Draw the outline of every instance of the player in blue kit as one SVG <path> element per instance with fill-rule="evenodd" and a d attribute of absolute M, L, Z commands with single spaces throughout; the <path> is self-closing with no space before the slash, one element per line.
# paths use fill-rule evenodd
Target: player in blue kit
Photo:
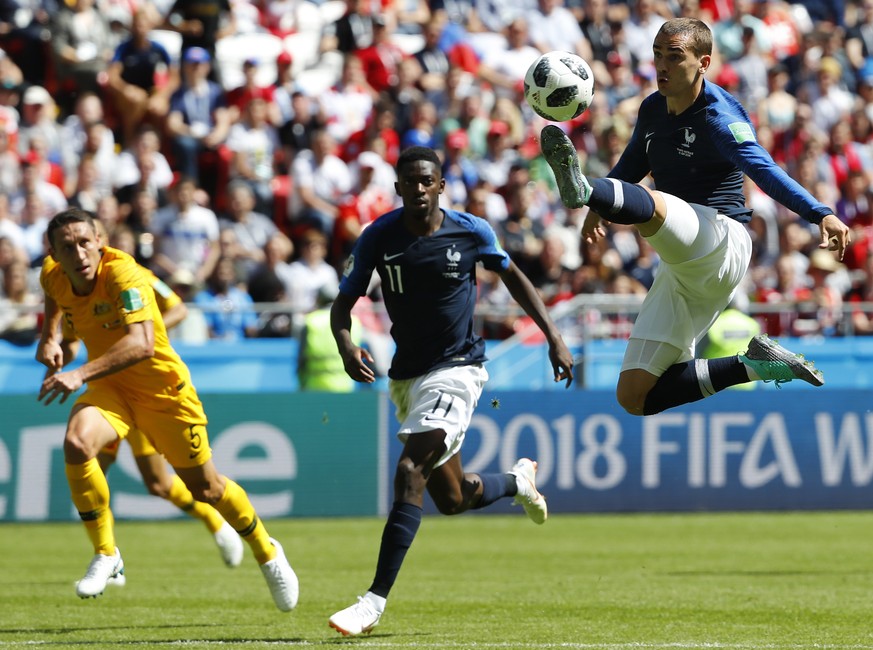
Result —
<path fill-rule="evenodd" d="M 363 231 L 347 263 L 339 294 L 331 309 L 331 326 L 347 373 L 356 381 L 368 383 L 375 380 L 370 353 L 353 343 L 350 332 L 352 307 L 366 292 L 374 269 L 378 272 L 396 350 L 389 372 L 389 391 L 401 424 L 398 435 L 404 446 L 394 476 L 394 502 L 385 526 L 374 579 L 368 591 L 357 603 L 332 615 L 328 624 L 346 636 L 368 632 L 378 624 L 399 569 L 420 525 L 425 489 L 441 513 L 449 515 L 487 506 L 504 497 L 513 496 L 535 523 L 542 524 L 547 516 L 546 502 L 535 486 L 536 462 L 521 458 L 506 474 L 470 474 L 463 471 L 459 451 L 487 377 L 484 340 L 474 331 L 473 317 L 477 294 L 476 262 L 498 273 L 516 301 L 541 329 L 547 340 L 555 381 L 573 382 L 573 359 L 535 288 L 501 248 L 488 221 L 469 214 L 439 208 L 439 198 L 445 187 L 439 158 L 431 148 L 414 146 L 403 151 L 398 160 L 396 190 L 404 206 L 380 217 Z"/>
<path fill-rule="evenodd" d="M 743 224 L 752 218 L 743 193 L 744 172 L 767 194 L 821 229 L 821 248 L 833 249 L 841 259 L 850 240 L 849 230 L 834 214 L 779 168 L 756 139 L 755 131 L 743 106 L 727 92 L 703 78 L 711 62 L 712 33 L 701 20 L 680 17 L 662 24 L 653 44 L 658 90 L 643 101 L 630 143 L 607 178 L 587 180 L 581 173 L 575 147 L 557 125 L 547 125 L 541 133 L 541 148 L 557 179 L 562 202 L 573 209 L 588 205 L 591 210 L 582 228 L 583 238 L 593 243 L 606 235 L 600 220 L 634 225 L 660 255 L 661 266 L 632 330 L 617 387 L 617 402 L 632 415 L 648 415 L 703 398 L 730 386 L 755 380 L 782 382 L 799 379 L 817 386 L 825 380 L 813 364 L 761 334 L 751 339 L 746 354 L 711 360 L 694 359 L 695 346 L 727 304 L 746 272 L 751 258 L 751 239 Z M 654 191 L 637 184 L 650 172 L 658 190 Z"/>

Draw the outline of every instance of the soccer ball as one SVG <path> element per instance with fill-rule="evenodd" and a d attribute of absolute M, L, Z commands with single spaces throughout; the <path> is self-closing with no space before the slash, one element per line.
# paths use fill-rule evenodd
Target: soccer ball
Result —
<path fill-rule="evenodd" d="M 558 122 L 571 120 L 582 114 L 589 106 L 593 97 L 594 85 L 593 74 L 588 63 L 578 56 L 569 52 L 559 51 L 552 51 L 539 56 L 527 70 L 524 80 L 524 95 L 527 102 L 536 113 L 545 119 Z"/>

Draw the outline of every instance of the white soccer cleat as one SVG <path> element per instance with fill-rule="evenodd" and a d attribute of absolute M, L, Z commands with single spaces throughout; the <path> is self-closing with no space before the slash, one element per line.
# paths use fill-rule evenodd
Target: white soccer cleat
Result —
<path fill-rule="evenodd" d="M 516 477 L 517 492 L 513 504 L 522 505 L 529 518 L 536 524 L 543 524 L 548 516 L 548 510 L 545 498 L 537 489 L 535 480 L 537 468 L 536 462 L 526 458 L 521 458 L 508 473 Z"/>
<path fill-rule="evenodd" d="M 356 603 L 334 614 L 329 620 L 329 626 L 339 632 L 344 636 L 354 636 L 364 633 L 369 633 L 379 622 L 382 614 L 366 596 L 359 597 Z"/>
<path fill-rule="evenodd" d="M 124 587 L 126 584 L 126 575 L 122 572 L 110 578 L 107 582 L 107 586 L 118 587 Z"/>
<path fill-rule="evenodd" d="M 275 604 L 282 611 L 291 611 L 296 607 L 299 595 L 299 587 L 298 578 L 289 563 L 280 544 L 275 539 L 269 538 L 277 551 L 276 557 L 260 566 L 262 572 L 268 585 Z"/>
<path fill-rule="evenodd" d="M 115 555 L 109 556 L 102 554 L 95 554 L 83 578 L 76 583 L 76 593 L 81 598 L 95 597 L 103 593 L 110 580 L 124 573 L 124 564 L 119 550 L 116 546 Z"/>
<path fill-rule="evenodd" d="M 224 522 L 222 526 L 218 531 L 214 533 L 214 539 L 219 549 L 222 558 L 226 565 L 231 568 L 235 568 L 241 564 L 244 554 L 244 546 L 241 538 L 237 532 L 233 529 L 229 523 Z"/>

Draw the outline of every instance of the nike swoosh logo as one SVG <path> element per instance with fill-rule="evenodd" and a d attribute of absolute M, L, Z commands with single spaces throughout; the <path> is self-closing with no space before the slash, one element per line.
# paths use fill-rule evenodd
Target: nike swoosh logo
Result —
<path fill-rule="evenodd" d="M 385 254 L 384 257 L 384 261 L 389 261 L 404 255 L 405 252 L 395 254 L 391 255 Z"/>
<path fill-rule="evenodd" d="M 649 139 L 656 133 L 654 132 L 647 132 L 645 136 L 645 139 Z"/>

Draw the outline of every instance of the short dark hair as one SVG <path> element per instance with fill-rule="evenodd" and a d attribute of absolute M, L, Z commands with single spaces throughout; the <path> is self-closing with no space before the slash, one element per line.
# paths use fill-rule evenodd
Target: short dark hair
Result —
<path fill-rule="evenodd" d="M 402 167 L 413 162 L 423 161 L 432 162 L 440 170 L 442 164 L 437 154 L 432 148 L 421 146 L 412 146 L 402 151 L 396 163 L 396 170 L 399 176 Z"/>
<path fill-rule="evenodd" d="M 56 231 L 67 225 L 74 223 L 87 223 L 96 235 L 95 218 L 91 212 L 78 208 L 70 208 L 55 215 L 48 224 L 46 232 L 48 241 L 52 246 L 54 245 L 53 236 Z"/>
<path fill-rule="evenodd" d="M 685 35 L 690 49 L 696 56 L 711 55 L 713 46 L 712 33 L 709 27 L 702 21 L 695 18 L 683 17 L 668 20 L 660 27 L 658 35 L 664 35 L 670 37 L 681 35 Z"/>

